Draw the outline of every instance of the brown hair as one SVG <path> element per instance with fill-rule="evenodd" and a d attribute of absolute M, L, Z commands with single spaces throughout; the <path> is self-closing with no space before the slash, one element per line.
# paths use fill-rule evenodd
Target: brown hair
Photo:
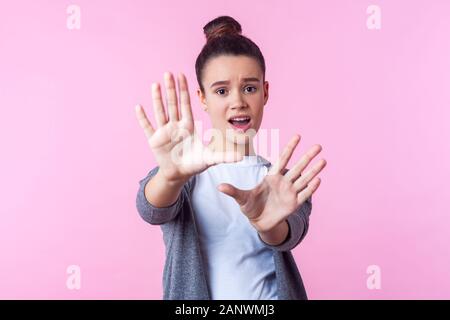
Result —
<path fill-rule="evenodd" d="M 219 16 L 206 24 L 203 28 L 206 38 L 206 42 L 196 60 L 195 66 L 197 79 L 199 85 L 202 92 L 205 93 L 202 81 L 202 72 L 207 62 L 211 59 L 221 55 L 244 55 L 250 57 L 255 58 L 261 67 L 263 74 L 263 82 L 265 79 L 265 60 L 258 46 L 251 40 L 241 34 L 242 32 L 241 26 L 236 20 L 229 16 Z"/>

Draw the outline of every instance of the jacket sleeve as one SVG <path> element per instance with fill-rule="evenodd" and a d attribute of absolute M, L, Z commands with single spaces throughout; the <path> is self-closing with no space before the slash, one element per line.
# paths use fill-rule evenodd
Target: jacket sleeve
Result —
<path fill-rule="evenodd" d="M 282 243 L 276 246 L 268 244 L 263 241 L 258 232 L 258 237 L 264 245 L 272 249 L 279 251 L 288 251 L 292 250 L 303 240 L 306 235 L 308 231 L 309 225 L 309 217 L 311 213 L 312 207 L 312 196 L 310 196 L 298 209 L 288 216 L 287 221 L 289 228 L 288 234 L 286 240 Z"/>
<path fill-rule="evenodd" d="M 172 220 L 176 217 L 180 210 L 184 201 L 184 190 L 180 191 L 180 195 L 176 201 L 171 205 L 167 207 L 155 207 L 149 202 L 145 196 L 145 186 L 157 172 L 160 167 L 156 167 L 148 173 L 146 177 L 139 181 L 139 188 L 137 194 L 136 200 L 136 204 L 137 210 L 143 220 L 153 225 L 158 225 L 163 224 Z"/>

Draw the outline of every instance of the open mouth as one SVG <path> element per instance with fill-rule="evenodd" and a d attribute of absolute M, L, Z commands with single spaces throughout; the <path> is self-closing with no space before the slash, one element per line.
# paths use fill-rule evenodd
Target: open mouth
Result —
<path fill-rule="evenodd" d="M 235 129 L 239 131 L 243 131 L 245 132 L 249 127 L 250 129 L 250 124 L 251 118 L 248 116 L 237 116 L 230 118 L 228 121 L 232 126 Z"/>

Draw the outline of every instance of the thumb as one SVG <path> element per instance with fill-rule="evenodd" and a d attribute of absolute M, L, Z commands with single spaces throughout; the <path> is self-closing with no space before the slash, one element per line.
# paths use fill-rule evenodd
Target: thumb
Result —
<path fill-rule="evenodd" d="M 227 194 L 229 196 L 233 197 L 236 201 L 241 206 L 245 204 L 247 200 L 247 195 L 248 191 L 246 190 L 242 190 L 235 187 L 230 184 L 226 183 L 223 183 L 219 185 L 217 189 L 223 193 Z"/>

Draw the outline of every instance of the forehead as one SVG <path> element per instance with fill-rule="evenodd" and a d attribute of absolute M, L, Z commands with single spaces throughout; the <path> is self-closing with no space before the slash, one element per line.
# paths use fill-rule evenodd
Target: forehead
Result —
<path fill-rule="evenodd" d="M 262 79 L 262 71 L 258 63 L 255 58 L 253 58 L 241 55 L 237 56 L 227 55 L 223 55 L 211 59 L 206 65 L 204 70 L 203 79 L 206 85 L 208 85 L 216 81 L 240 81 L 241 78 L 254 77 Z"/>

